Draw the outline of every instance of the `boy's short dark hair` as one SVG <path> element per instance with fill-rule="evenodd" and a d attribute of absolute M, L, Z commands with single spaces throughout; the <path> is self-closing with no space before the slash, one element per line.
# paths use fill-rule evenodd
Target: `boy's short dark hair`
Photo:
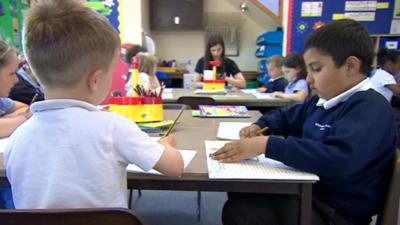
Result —
<path fill-rule="evenodd" d="M 372 40 L 367 30 L 359 22 L 349 19 L 341 19 L 333 22 L 316 30 L 310 34 L 305 43 L 305 51 L 311 48 L 315 48 L 324 53 L 332 57 L 337 67 L 341 67 L 349 56 L 354 56 L 361 60 L 362 64 L 360 69 L 363 74 L 367 75 L 371 68 L 374 53 Z"/>
<path fill-rule="evenodd" d="M 120 45 L 120 40 L 118 34 L 105 17 L 87 7 L 75 0 L 40 0 L 31 9 L 25 21 L 24 34 L 24 47 L 25 55 L 31 67 L 34 74 L 45 87 L 69 88 L 78 84 L 85 74 L 97 69 L 105 71 L 109 70 L 112 61 Z"/>

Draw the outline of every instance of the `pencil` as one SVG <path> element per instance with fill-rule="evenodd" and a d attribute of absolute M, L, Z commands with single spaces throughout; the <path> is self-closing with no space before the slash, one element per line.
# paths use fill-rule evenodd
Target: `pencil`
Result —
<path fill-rule="evenodd" d="M 36 92 L 32 99 L 29 105 L 30 105 L 36 101 L 39 96 L 38 92 L 37 94 Z"/>
<path fill-rule="evenodd" d="M 257 136 L 262 134 L 266 131 L 267 131 L 269 127 L 266 127 L 262 128 L 263 129 L 257 131 L 256 134 Z"/>
<path fill-rule="evenodd" d="M 186 108 L 182 107 L 178 115 L 171 126 L 169 128 L 164 136 L 164 137 L 168 136 L 173 129 L 180 117 L 185 109 Z"/>

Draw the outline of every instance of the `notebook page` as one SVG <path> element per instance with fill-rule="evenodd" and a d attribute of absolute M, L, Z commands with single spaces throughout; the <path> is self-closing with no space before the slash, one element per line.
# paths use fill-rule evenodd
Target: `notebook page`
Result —
<path fill-rule="evenodd" d="M 234 163 L 221 163 L 208 157 L 207 158 L 207 162 L 209 177 L 211 179 L 265 179 L 288 180 L 313 180 L 311 181 L 319 180 L 318 176 L 314 174 L 303 172 L 287 166 L 280 162 L 272 159 L 266 158 L 263 154 L 254 159 L 244 160 Z M 227 141 L 205 141 L 206 151 L 206 156 L 207 156 L 223 146 Z"/>

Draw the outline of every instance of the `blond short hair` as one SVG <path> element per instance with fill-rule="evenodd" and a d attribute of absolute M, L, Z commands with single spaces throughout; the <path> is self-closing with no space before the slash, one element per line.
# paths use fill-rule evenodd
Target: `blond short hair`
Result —
<path fill-rule="evenodd" d="M 267 59 L 268 64 L 272 64 L 276 67 L 281 68 L 283 64 L 284 59 L 283 56 L 279 55 L 275 55 L 271 56 L 271 57 Z"/>
<path fill-rule="evenodd" d="M 156 71 L 154 71 L 158 61 L 157 59 L 154 55 L 147 53 L 143 53 L 141 52 L 137 54 L 137 56 L 139 59 L 139 72 L 143 72 L 149 75 L 150 76 L 155 76 Z"/>
<path fill-rule="evenodd" d="M 9 45 L 8 45 L 6 41 L 0 39 L 0 69 L 8 63 L 9 58 L 12 53 L 16 53 L 16 50 L 12 47 Z"/>
<path fill-rule="evenodd" d="M 120 45 L 120 40 L 117 33 L 104 16 L 103 16 L 75 0 L 39 0 L 31 9 L 25 23 L 24 32 L 24 52 L 34 74 L 44 86 L 65 88 L 72 87 L 79 83 L 85 74 L 97 69 L 108 71 L 116 52 Z"/>

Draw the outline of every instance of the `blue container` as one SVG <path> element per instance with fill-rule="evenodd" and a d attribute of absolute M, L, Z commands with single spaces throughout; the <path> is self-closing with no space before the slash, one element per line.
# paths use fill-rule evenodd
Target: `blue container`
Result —
<path fill-rule="evenodd" d="M 262 58 L 266 58 L 270 57 L 274 55 L 282 55 L 282 50 L 283 52 L 282 45 L 269 45 L 267 46 L 261 46 L 257 49 L 256 54 L 255 52 L 256 57 Z"/>
<path fill-rule="evenodd" d="M 273 44 L 282 45 L 283 41 L 283 33 L 282 29 L 277 29 L 277 31 L 270 32 L 266 32 L 258 37 L 256 41 L 256 44 L 259 45 L 268 45 Z"/>

